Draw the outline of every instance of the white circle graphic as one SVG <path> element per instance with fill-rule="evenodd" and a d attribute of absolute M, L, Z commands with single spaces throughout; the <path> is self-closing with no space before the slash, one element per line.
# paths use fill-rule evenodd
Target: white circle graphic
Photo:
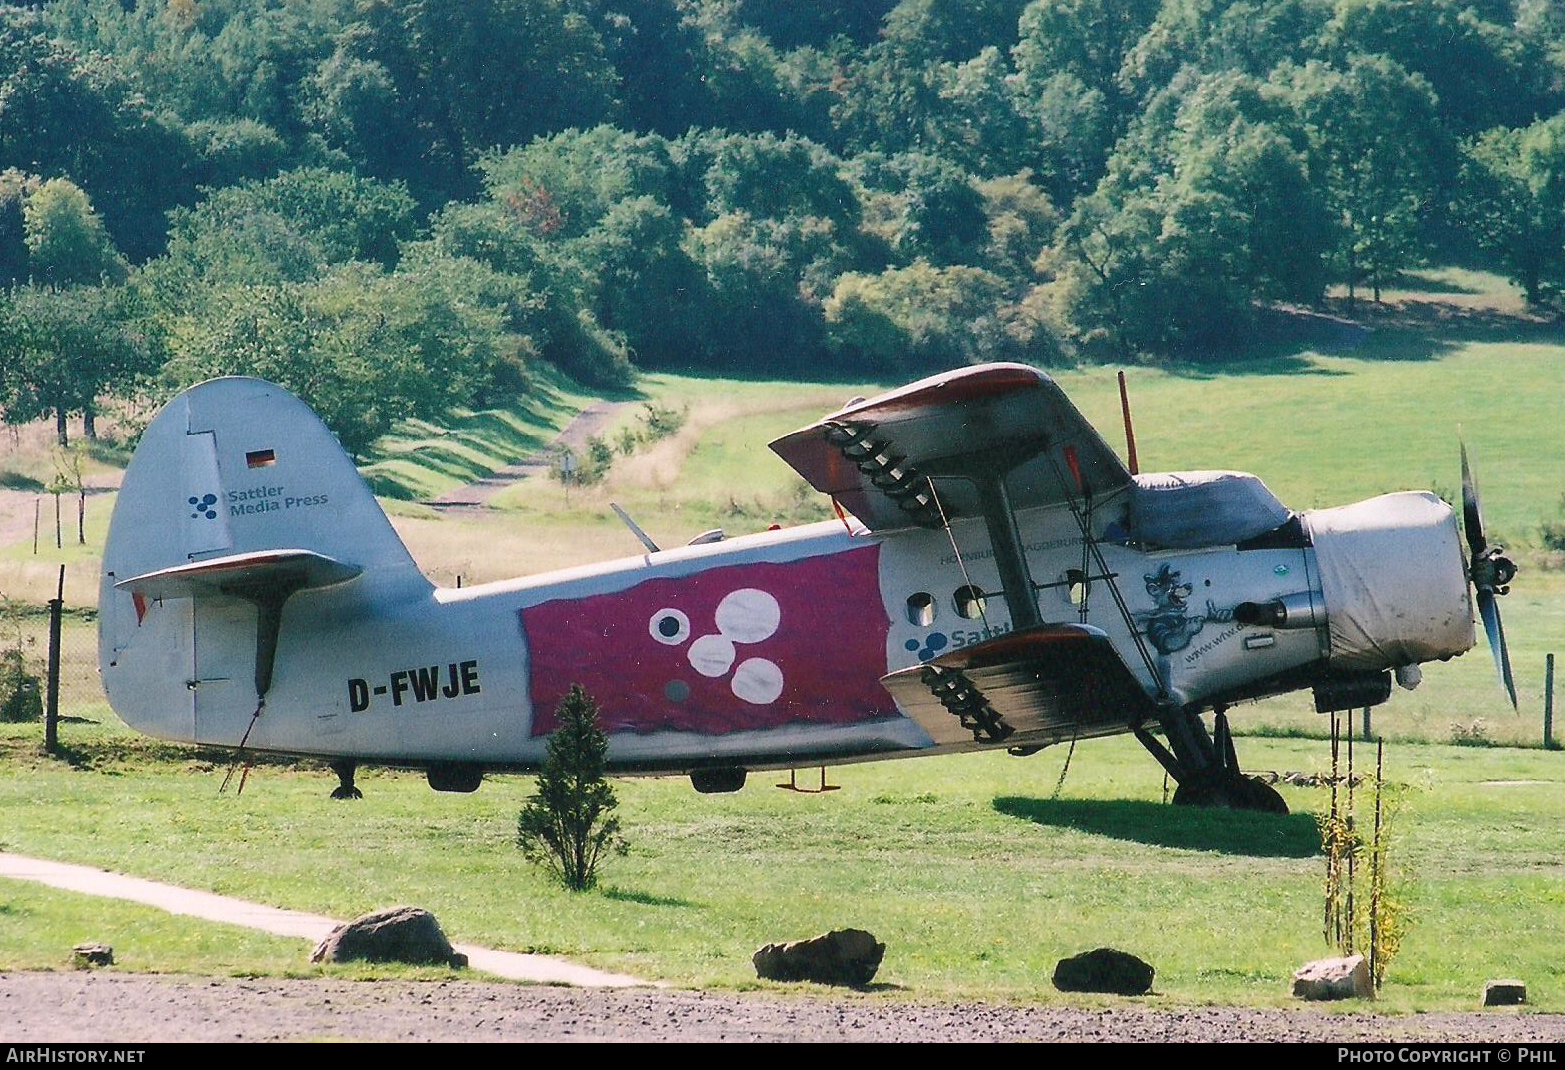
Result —
<path fill-rule="evenodd" d="M 649 634 L 660 643 L 667 645 L 677 645 L 684 642 L 690 636 L 691 628 L 687 615 L 677 609 L 663 608 L 654 613 L 649 620 Z"/>
<path fill-rule="evenodd" d="M 775 702 L 782 692 L 784 681 L 781 669 L 772 661 L 761 658 L 752 658 L 740 663 L 735 672 L 731 686 L 736 696 L 752 704 L 765 705 Z"/>
<path fill-rule="evenodd" d="M 719 631 L 728 639 L 737 643 L 755 643 L 767 639 L 776 632 L 780 622 L 781 611 L 778 602 L 770 593 L 754 588 L 743 588 L 735 591 L 723 598 L 716 610 L 715 618 Z"/>
<path fill-rule="evenodd" d="M 700 637 L 691 644 L 687 656 L 692 667 L 703 676 L 715 678 L 724 675 L 733 664 L 736 654 L 734 644 L 723 636 L 714 634 Z"/>

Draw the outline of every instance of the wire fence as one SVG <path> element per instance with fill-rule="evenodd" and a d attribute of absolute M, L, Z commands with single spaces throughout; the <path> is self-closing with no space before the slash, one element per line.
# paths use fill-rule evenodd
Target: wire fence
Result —
<path fill-rule="evenodd" d="M 0 603 L 0 714 L 5 720 L 41 721 L 46 745 L 56 750 L 59 724 L 80 721 L 101 722 L 112 716 L 98 668 L 97 615 L 94 607 L 69 607 L 64 596 L 65 566 L 60 566 L 54 596 L 43 605 L 9 600 Z"/>

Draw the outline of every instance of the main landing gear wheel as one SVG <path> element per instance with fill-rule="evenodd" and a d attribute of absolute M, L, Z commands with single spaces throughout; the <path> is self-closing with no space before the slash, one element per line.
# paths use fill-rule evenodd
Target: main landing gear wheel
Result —
<path fill-rule="evenodd" d="M 1289 813 L 1286 803 L 1273 787 L 1241 772 L 1224 709 L 1215 710 L 1213 734 L 1208 732 L 1197 710 L 1171 707 L 1159 714 L 1167 746 L 1143 728 L 1134 730 L 1138 739 L 1178 784 L 1172 801 L 1178 805 L 1254 811 L 1285 815 Z"/>
<path fill-rule="evenodd" d="M 363 799 L 362 792 L 355 786 L 354 779 L 356 771 L 356 762 L 351 760 L 342 760 L 331 763 L 330 768 L 338 775 L 340 785 L 331 792 L 331 799 Z"/>
<path fill-rule="evenodd" d="M 1279 793 L 1271 786 L 1254 777 L 1238 775 L 1206 783 L 1182 784 L 1177 787 L 1172 800 L 1175 805 L 1179 805 L 1264 812 L 1285 815 L 1289 813 L 1288 806 Z"/>

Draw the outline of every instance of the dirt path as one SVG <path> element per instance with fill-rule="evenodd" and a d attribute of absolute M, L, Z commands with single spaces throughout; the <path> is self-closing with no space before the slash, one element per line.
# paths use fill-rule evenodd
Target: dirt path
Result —
<path fill-rule="evenodd" d="M 97 972 L 0 974 L 0 1041 L 198 1041 L 340 1039 L 378 1040 L 865 1041 L 985 1041 L 1008 1040 L 1256 1041 L 1260 1040 L 1565 1042 L 1565 1015 L 1476 1012 L 1390 1016 L 1309 1009 L 1151 1008 L 1127 1002 L 1122 1008 L 1076 1009 L 965 1002 L 956 1004 L 856 996 L 745 995 L 638 989 L 575 989 L 466 982 L 349 981 L 330 979 L 218 979 Z"/>
<path fill-rule="evenodd" d="M 339 922 L 325 916 L 278 908 L 232 897 L 116 873 L 84 865 L 58 862 L 0 851 L 0 877 L 26 880 L 65 890 L 141 903 L 180 915 L 246 927 L 276 935 L 320 942 Z M 471 967 L 507 979 L 539 983 L 590 986 L 620 986 L 645 984 L 637 978 L 598 970 L 552 956 L 491 949 L 457 942 L 454 947 L 468 957 Z"/>
<path fill-rule="evenodd" d="M 498 469 L 484 478 L 456 488 L 426 503 L 442 510 L 468 510 L 482 508 L 493 495 L 511 484 L 549 469 L 557 450 L 564 447 L 579 455 L 585 449 L 588 439 L 601 433 L 625 403 L 599 400 L 587 406 L 545 447 L 514 463 Z"/>

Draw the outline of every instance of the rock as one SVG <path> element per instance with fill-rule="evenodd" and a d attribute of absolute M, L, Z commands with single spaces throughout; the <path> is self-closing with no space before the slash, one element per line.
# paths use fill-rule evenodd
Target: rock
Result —
<path fill-rule="evenodd" d="M 311 956 L 311 962 L 343 962 L 357 960 L 466 967 L 468 958 L 453 949 L 434 915 L 418 907 L 402 906 L 369 913 L 337 927 L 317 946 Z"/>
<path fill-rule="evenodd" d="M 1521 1005 L 1527 1002 L 1526 982 L 1516 979 L 1497 979 L 1486 982 L 1484 993 L 1484 1006 L 1506 1006 Z"/>
<path fill-rule="evenodd" d="M 1060 960 L 1053 973 L 1053 983 L 1060 991 L 1106 993 L 1124 995 L 1141 995 L 1150 992 L 1156 972 L 1151 965 L 1134 955 L 1111 948 L 1099 948 Z"/>
<path fill-rule="evenodd" d="M 76 945 L 73 949 L 73 961 L 75 966 L 82 968 L 94 966 L 105 966 L 114 964 L 113 948 L 109 945 L 100 943 L 83 943 Z"/>
<path fill-rule="evenodd" d="M 1293 996 L 1309 1000 L 1334 1000 L 1350 998 L 1373 998 L 1374 992 L 1368 965 L 1363 955 L 1324 959 L 1308 963 L 1294 973 Z"/>
<path fill-rule="evenodd" d="M 828 932 L 808 939 L 782 943 L 770 943 L 757 950 L 751 957 L 759 978 L 779 981 L 805 981 L 861 987 L 871 983 L 882 961 L 886 947 L 867 931 L 856 929 L 845 929 Z"/>

